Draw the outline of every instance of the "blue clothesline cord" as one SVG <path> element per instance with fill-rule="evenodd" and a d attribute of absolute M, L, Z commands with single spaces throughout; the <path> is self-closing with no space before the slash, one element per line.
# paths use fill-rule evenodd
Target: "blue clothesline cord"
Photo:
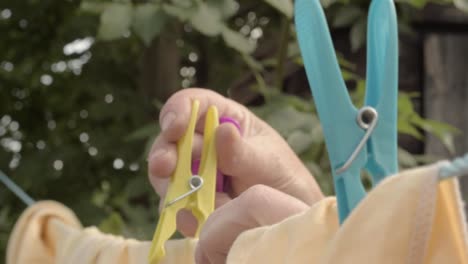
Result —
<path fill-rule="evenodd" d="M 468 153 L 463 156 L 455 159 L 451 162 L 441 168 L 439 174 L 439 179 L 442 180 L 449 179 L 449 178 L 462 176 L 468 174 Z"/>
<path fill-rule="evenodd" d="M 9 189 L 19 198 L 28 206 L 30 206 L 36 202 L 27 194 L 17 185 L 5 174 L 1 171 L 0 172 L 0 181 L 4 183 L 8 189 Z"/>

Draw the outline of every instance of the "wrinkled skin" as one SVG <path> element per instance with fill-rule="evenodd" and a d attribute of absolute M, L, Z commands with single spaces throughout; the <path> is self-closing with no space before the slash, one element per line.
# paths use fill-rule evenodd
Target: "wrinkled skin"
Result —
<path fill-rule="evenodd" d="M 230 189 L 225 193 L 216 193 L 216 210 L 209 218 L 200 235 L 200 239 L 196 252 L 196 260 L 198 264 L 213 263 L 224 263 L 228 251 L 235 239 L 242 231 L 259 226 L 272 224 L 305 210 L 324 196 L 313 177 L 281 136 L 267 124 L 256 116 L 245 107 L 210 90 L 193 88 L 182 90 L 171 97 L 164 106 L 160 113 L 161 132 L 155 140 L 148 158 L 149 179 L 154 189 L 162 198 L 166 194 L 169 179 L 175 168 L 177 161 L 176 143 L 185 132 L 190 118 L 192 99 L 200 100 L 199 118 L 194 139 L 193 158 L 199 158 L 201 154 L 204 116 L 209 106 L 213 105 L 217 107 L 220 116 L 228 116 L 238 121 L 241 127 L 241 132 L 232 123 L 224 123 L 217 128 L 215 141 L 217 153 L 218 168 L 224 175 L 229 175 Z M 177 229 L 186 236 L 194 235 L 197 225 L 196 220 L 190 212 L 182 210 L 177 217 Z"/>

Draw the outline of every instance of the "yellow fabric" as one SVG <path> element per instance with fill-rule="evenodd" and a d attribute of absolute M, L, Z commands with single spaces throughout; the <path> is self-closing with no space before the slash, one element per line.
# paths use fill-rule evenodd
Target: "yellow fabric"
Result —
<path fill-rule="evenodd" d="M 81 225 L 72 211 L 57 202 L 49 201 L 43 201 L 35 204 L 24 212 L 15 226 L 10 238 L 7 250 L 6 264 L 114 264 L 147 263 L 148 254 L 151 242 L 134 240 L 101 233 L 94 227 L 82 229 Z M 166 244 L 167 256 L 160 264 L 181 263 L 193 264 L 193 250 L 196 243 L 195 239 L 170 240 Z"/>
<path fill-rule="evenodd" d="M 232 247 L 227 260 L 227 264 L 249 263 L 386 263 L 468 263 L 465 219 L 456 180 L 448 180 L 439 184 L 436 178 L 441 162 L 433 165 L 403 172 L 388 178 L 370 192 L 343 224 L 339 227 L 335 197 L 330 197 L 322 200 L 303 213 L 289 218 L 275 225 L 262 227 L 246 231 L 239 236 Z M 144 242 L 103 234 L 93 227 L 83 229 L 74 214 L 67 208 L 56 202 L 47 201 L 37 203 L 25 211 L 17 223 L 11 235 L 7 251 L 7 264 L 98 264 L 115 263 L 119 264 L 146 263 L 151 242 Z M 166 243 L 167 257 L 160 263 L 194 263 L 193 257 L 196 240 L 192 239 L 172 240 Z"/>
<path fill-rule="evenodd" d="M 275 225 L 246 231 L 236 240 L 229 253 L 227 263 L 408 263 L 467 263 L 467 247 L 465 221 L 456 178 L 439 184 L 437 178 L 441 163 L 433 165 L 406 171 L 386 179 L 368 194 L 343 224 L 339 227 L 337 221 L 336 203 L 334 198 L 327 198 L 316 204 L 305 213 L 291 217 Z"/>

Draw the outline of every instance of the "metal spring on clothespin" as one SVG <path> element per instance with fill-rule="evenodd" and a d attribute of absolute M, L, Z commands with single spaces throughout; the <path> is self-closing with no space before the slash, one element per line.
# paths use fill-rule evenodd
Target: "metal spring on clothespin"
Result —
<path fill-rule="evenodd" d="M 347 160 L 343 165 L 343 166 L 336 170 L 338 174 L 339 174 L 347 170 L 351 165 L 365 145 L 375 128 L 377 124 L 378 118 L 378 113 L 374 108 L 369 106 L 365 106 L 359 110 L 356 120 L 358 124 L 362 129 L 366 130 L 366 132 L 361 140 L 355 149 Z"/>

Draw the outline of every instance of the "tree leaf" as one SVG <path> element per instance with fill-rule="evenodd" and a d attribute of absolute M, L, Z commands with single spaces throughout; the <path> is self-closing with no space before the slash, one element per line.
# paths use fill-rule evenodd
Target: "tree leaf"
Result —
<path fill-rule="evenodd" d="M 413 120 L 414 123 L 423 129 L 432 134 L 437 138 L 438 138 L 451 154 L 455 154 L 456 150 L 454 140 L 454 136 L 460 133 L 460 130 L 450 125 L 433 120 L 426 119 L 416 116 Z"/>
<path fill-rule="evenodd" d="M 122 234 L 123 231 L 125 226 L 124 222 L 122 218 L 118 213 L 114 212 L 105 219 L 99 224 L 99 230 L 105 233 L 111 234 L 118 235 Z"/>
<path fill-rule="evenodd" d="M 223 31 L 224 25 L 221 19 L 221 14 L 220 10 L 206 4 L 205 3 L 201 3 L 198 8 L 196 12 L 190 17 L 190 21 L 192 25 L 196 30 L 205 35 L 210 36 L 214 36 L 218 35 Z"/>
<path fill-rule="evenodd" d="M 468 13 L 468 0 L 454 0 L 453 2 L 456 7 L 461 10 L 467 13 Z"/>
<path fill-rule="evenodd" d="M 398 122 L 397 127 L 399 133 L 406 134 L 414 137 L 417 139 L 422 140 L 423 138 L 423 136 L 419 130 L 410 122 L 409 121 L 402 118 L 398 118 Z"/>
<path fill-rule="evenodd" d="M 359 19 L 356 23 L 354 23 L 351 29 L 350 36 L 351 48 L 353 52 L 357 51 L 358 49 L 362 47 L 365 41 L 366 37 L 366 23 L 367 19 L 363 17 L 363 18 Z"/>
<path fill-rule="evenodd" d="M 340 7 L 337 11 L 331 24 L 335 27 L 347 27 L 351 25 L 358 19 L 364 15 L 364 13 L 361 8 L 360 8 L 356 6 L 344 5 L 345 6 L 340 6 Z"/>
<path fill-rule="evenodd" d="M 293 14 L 293 5 L 291 0 L 263 0 L 266 2 L 289 18 L 292 18 Z"/>
<path fill-rule="evenodd" d="M 161 8 L 153 4 L 143 4 L 137 5 L 134 9 L 134 13 L 132 27 L 136 34 L 143 40 L 146 45 L 149 45 L 154 38 L 154 37 L 158 35 L 164 27 L 167 20 L 167 16 L 161 9 Z"/>
<path fill-rule="evenodd" d="M 190 8 L 194 7 L 194 1 L 192 0 L 171 0 L 171 2 L 175 5 L 179 7 L 186 8 Z"/>
<path fill-rule="evenodd" d="M 410 4 L 412 7 L 419 8 L 419 9 L 424 7 L 428 2 L 428 0 L 399 0 L 396 2 L 401 2 Z"/>
<path fill-rule="evenodd" d="M 338 52 L 336 52 L 337 58 L 338 58 L 338 62 L 341 68 L 342 67 L 347 68 L 351 70 L 356 70 L 356 64 L 346 59 L 342 53 Z"/>
<path fill-rule="evenodd" d="M 146 178 L 142 177 L 133 177 L 126 182 L 125 191 L 125 197 L 128 198 L 135 198 L 145 194 L 147 194 L 153 191 L 152 187 L 148 183 Z"/>
<path fill-rule="evenodd" d="M 355 74 L 350 71 L 346 70 L 343 69 L 341 72 L 344 80 L 346 81 L 353 80 L 358 80 L 360 77 L 359 76 Z"/>
<path fill-rule="evenodd" d="M 411 100 L 411 96 L 407 93 L 403 93 L 403 92 L 398 94 L 398 112 L 399 116 L 405 116 L 405 117 L 413 115 L 415 113 L 412 101 Z"/>
<path fill-rule="evenodd" d="M 248 39 L 238 32 L 232 30 L 227 27 L 224 27 L 222 31 L 222 35 L 224 40 L 227 45 L 228 46 L 235 49 L 241 53 L 249 54 L 254 51 L 256 47 L 255 43 L 252 42 L 248 40 Z"/>
<path fill-rule="evenodd" d="M 247 54 L 243 54 L 242 59 L 243 57 L 244 62 L 250 67 L 255 70 L 260 71 L 264 70 L 264 69 L 263 65 L 259 62 L 253 57 Z"/>
<path fill-rule="evenodd" d="M 100 18 L 100 24 L 98 30 L 98 38 L 102 40 L 112 40 L 117 39 L 122 37 L 124 33 L 128 31 L 131 24 L 132 18 L 132 8 L 131 4 L 119 3 L 110 3 L 105 9 Z"/>
<path fill-rule="evenodd" d="M 323 8 L 327 8 L 333 4 L 334 3 L 338 1 L 336 0 L 320 0 L 321 4 Z"/>
<path fill-rule="evenodd" d="M 220 10 L 222 17 L 222 18 L 226 19 L 232 17 L 238 11 L 239 7 L 239 3 L 235 0 L 210 0 L 206 2 L 209 5 Z"/>
<path fill-rule="evenodd" d="M 286 137 L 295 130 L 300 129 L 306 129 L 311 127 L 311 122 L 310 124 L 311 119 L 309 113 L 300 112 L 290 106 L 286 105 L 287 106 L 278 107 L 278 104 L 275 104 L 274 111 L 264 119 L 282 135 Z"/>
<path fill-rule="evenodd" d="M 314 139 L 313 138 L 311 134 L 300 130 L 295 130 L 286 138 L 287 142 L 297 155 L 299 155 L 306 151 L 312 144 Z"/>
<path fill-rule="evenodd" d="M 305 112 L 314 113 L 314 105 L 311 98 L 304 98 L 293 95 L 285 94 L 281 94 L 281 95 L 277 97 L 281 98 L 287 105 L 289 105 L 293 107 L 301 112 Z M 310 120 L 311 124 L 318 125 L 319 125 L 319 122 L 315 115 L 312 115 Z"/>
<path fill-rule="evenodd" d="M 429 119 L 423 119 L 419 117 L 412 121 L 417 124 L 427 131 L 441 137 L 445 134 L 459 134 L 461 131 L 455 127 L 452 126 L 448 124 Z"/>
<path fill-rule="evenodd" d="M 94 14 L 100 14 L 105 11 L 106 7 L 110 4 L 108 3 L 93 2 L 87 1 L 83 1 L 80 5 L 80 9 L 81 11 L 88 12 Z"/>
<path fill-rule="evenodd" d="M 184 22 L 188 20 L 194 13 L 197 10 L 194 8 L 184 8 L 172 5 L 167 4 L 163 4 L 162 7 L 163 10 L 168 14 L 174 17 L 177 17 L 180 21 Z"/>
<path fill-rule="evenodd" d="M 456 152 L 455 144 L 454 142 L 454 138 L 453 134 L 447 134 L 449 133 L 442 135 L 441 140 L 443 144 L 447 149 L 450 153 L 450 154 L 454 155 Z"/>
<path fill-rule="evenodd" d="M 418 162 L 416 158 L 412 154 L 405 150 L 401 148 L 398 148 L 398 157 L 399 163 L 402 167 L 407 168 L 409 168 L 414 167 L 418 165 Z"/>

